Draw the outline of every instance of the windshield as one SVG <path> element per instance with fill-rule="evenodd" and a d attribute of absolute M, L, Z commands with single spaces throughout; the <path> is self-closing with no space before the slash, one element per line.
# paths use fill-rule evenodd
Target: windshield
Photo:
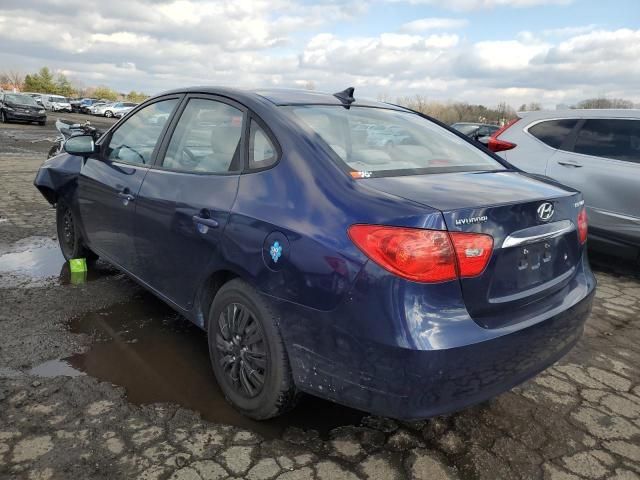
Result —
<path fill-rule="evenodd" d="M 5 101 L 12 103 L 29 105 L 34 106 L 38 106 L 34 99 L 30 96 L 22 94 L 7 94 L 5 97 Z"/>
<path fill-rule="evenodd" d="M 504 168 L 500 163 L 469 143 L 432 122 L 414 113 L 379 108 L 330 106 L 305 105 L 281 107 L 293 112 L 293 117 L 321 137 L 344 163 L 354 178 L 378 177 L 382 176 L 480 170 L 500 170 Z"/>
<path fill-rule="evenodd" d="M 64 97 L 58 96 L 50 96 L 49 99 L 49 101 L 53 102 L 62 103 L 66 103 L 67 101 L 68 100 Z"/>

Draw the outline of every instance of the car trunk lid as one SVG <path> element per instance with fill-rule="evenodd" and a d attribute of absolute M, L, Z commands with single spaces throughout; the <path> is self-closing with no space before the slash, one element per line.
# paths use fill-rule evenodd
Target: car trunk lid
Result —
<path fill-rule="evenodd" d="M 476 322 L 485 328 L 496 328 L 514 322 L 519 308 L 527 308 L 533 303 L 562 289 L 571 279 L 581 256 L 581 247 L 576 228 L 578 214 L 583 204 L 581 195 L 574 191 L 539 181 L 525 174 L 514 172 L 459 173 L 398 177 L 375 178 L 364 180 L 371 187 L 409 199 L 440 210 L 450 232 L 471 232 L 491 235 L 494 241 L 492 255 L 484 271 L 479 276 L 459 279 L 467 309 Z"/>

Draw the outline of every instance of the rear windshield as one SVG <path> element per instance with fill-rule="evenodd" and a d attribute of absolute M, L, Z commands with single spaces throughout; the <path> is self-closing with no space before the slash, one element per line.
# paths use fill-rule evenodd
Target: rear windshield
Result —
<path fill-rule="evenodd" d="M 387 109 L 364 107 L 354 107 L 306 105 L 282 107 L 293 113 L 294 118 L 318 135 L 334 152 L 354 178 L 360 178 L 460 171 L 495 170 L 505 169 L 499 162 L 449 131 L 413 113 Z"/>

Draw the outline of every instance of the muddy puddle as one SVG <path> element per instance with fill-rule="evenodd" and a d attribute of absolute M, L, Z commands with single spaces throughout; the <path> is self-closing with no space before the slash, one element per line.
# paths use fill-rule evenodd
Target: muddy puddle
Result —
<path fill-rule="evenodd" d="M 99 262 L 95 265 L 89 267 L 88 272 L 84 273 L 71 273 L 68 264 L 62 255 L 57 241 L 47 237 L 31 237 L 15 243 L 9 247 L 0 248 L 0 288 L 13 288 L 17 287 L 24 288 L 48 286 L 53 283 L 66 284 L 78 284 L 116 273 L 112 268 Z"/>
<path fill-rule="evenodd" d="M 242 416 L 226 403 L 217 384 L 209 363 L 206 334 L 149 294 L 142 294 L 129 302 L 81 316 L 71 321 L 69 327 L 72 332 L 90 334 L 95 341 L 87 352 L 65 359 L 72 369 L 124 387 L 129 401 L 139 404 L 148 404 L 158 402 L 172 402 L 201 413 L 203 418 L 215 422 L 234 425 L 252 430 L 268 438 L 278 437 L 286 427 L 293 426 L 308 429 L 315 429 L 323 434 L 340 425 L 358 424 L 364 413 L 310 397 L 305 397 L 295 410 L 281 417 L 263 422 L 256 422 Z"/>

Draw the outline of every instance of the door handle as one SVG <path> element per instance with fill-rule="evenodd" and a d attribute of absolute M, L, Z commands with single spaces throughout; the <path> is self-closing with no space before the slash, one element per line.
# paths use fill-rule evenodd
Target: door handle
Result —
<path fill-rule="evenodd" d="M 132 195 L 128 193 L 122 192 L 118 192 L 117 196 L 123 199 L 123 201 L 128 202 L 136 200 L 134 199 L 136 198 Z"/>
<path fill-rule="evenodd" d="M 580 168 L 583 166 L 582 165 L 574 161 L 564 161 L 558 160 L 557 162 L 559 165 L 571 167 L 576 168 Z"/>
<path fill-rule="evenodd" d="M 206 218 L 199 215 L 195 215 L 191 218 L 195 224 L 204 225 L 205 225 L 211 228 L 217 228 L 219 225 L 218 221 L 215 220 L 211 218 Z"/>

